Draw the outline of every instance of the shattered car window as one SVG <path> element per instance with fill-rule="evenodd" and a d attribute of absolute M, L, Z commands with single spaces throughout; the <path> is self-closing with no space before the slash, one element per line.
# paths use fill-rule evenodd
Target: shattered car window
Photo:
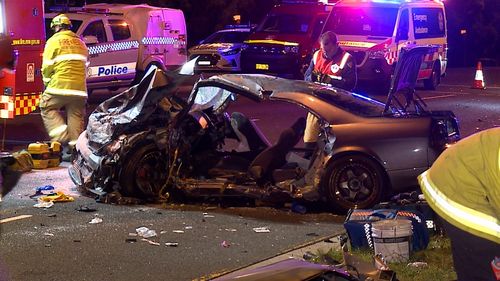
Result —
<path fill-rule="evenodd" d="M 194 100 L 194 103 L 190 111 L 191 112 L 197 111 L 201 111 L 212 107 L 214 111 L 218 111 L 221 106 L 223 106 L 228 99 L 235 100 L 234 95 L 230 91 L 217 87 L 200 87 L 196 96 Z"/>

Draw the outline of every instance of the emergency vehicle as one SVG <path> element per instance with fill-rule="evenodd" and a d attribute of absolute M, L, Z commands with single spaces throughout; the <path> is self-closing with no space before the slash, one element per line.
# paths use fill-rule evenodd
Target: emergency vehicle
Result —
<path fill-rule="evenodd" d="M 104 89 L 115 90 L 122 87 L 128 87 L 136 79 L 140 79 L 147 68 L 151 65 L 155 65 L 165 70 L 175 69 L 181 66 L 186 62 L 187 56 L 186 42 L 187 38 L 185 21 L 183 11 L 176 9 L 154 7 L 145 4 L 139 5 L 113 4 L 100 3 L 83 6 L 79 11 L 65 13 L 70 19 L 72 23 L 72 30 L 83 39 L 89 50 L 89 59 L 90 63 L 87 73 L 87 85 L 89 90 L 98 89 Z M 46 21 L 46 28 L 49 28 L 51 20 L 59 13 L 47 13 L 45 17 Z M 47 29 L 47 39 L 52 35 L 52 31 Z"/>
<path fill-rule="evenodd" d="M 12 70 L 6 68 L 0 69 L 0 118 L 14 118 L 15 116 L 28 114 L 37 108 L 43 88 L 41 73 L 42 56 L 45 43 L 45 37 L 43 15 L 43 0 L 27 0 L 23 1 L 13 0 L 0 0 L 0 33 L 9 35 L 17 61 Z"/>
<path fill-rule="evenodd" d="M 287 77 L 302 78 L 304 71 L 309 64 L 314 50 L 319 47 L 318 39 L 332 6 L 316 1 L 282 1 L 282 3 L 275 6 L 272 9 L 258 26 L 256 30 L 246 41 L 242 48 L 241 61 L 242 72 L 249 73 L 265 73 Z"/>
<path fill-rule="evenodd" d="M 407 46 L 433 46 L 432 51 L 426 56 L 419 72 L 418 79 L 423 81 L 427 89 L 435 89 L 440 82 L 440 78 L 445 74 L 447 65 L 447 32 L 445 8 L 443 2 L 436 0 L 340 0 L 334 6 L 329 16 L 323 32 L 329 30 L 333 31 L 337 34 L 340 46 L 354 56 L 357 66 L 358 80 L 375 81 L 384 81 L 386 85 L 390 83 L 390 79 L 399 56 L 401 48 Z"/>

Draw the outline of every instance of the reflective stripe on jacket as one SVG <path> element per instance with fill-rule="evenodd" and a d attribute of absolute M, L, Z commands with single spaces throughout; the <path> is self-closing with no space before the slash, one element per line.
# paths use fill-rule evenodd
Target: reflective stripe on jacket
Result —
<path fill-rule="evenodd" d="M 473 135 L 460 141 L 443 152 L 434 163 L 431 168 L 419 176 L 419 182 L 426 199 L 430 206 L 444 219 L 453 225 L 472 234 L 495 242 L 500 244 L 500 128 L 493 128 Z"/>
<path fill-rule="evenodd" d="M 69 30 L 63 30 L 53 35 L 47 42 L 44 50 L 43 57 L 42 70 L 43 80 L 46 86 L 45 92 L 58 95 L 74 95 L 87 97 L 86 78 L 86 66 L 88 58 L 88 50 L 85 44 L 76 34 Z"/>
<path fill-rule="evenodd" d="M 346 65 L 347 61 L 351 55 L 348 52 L 342 51 L 342 56 L 336 56 L 342 59 L 338 61 L 326 59 L 323 54 L 323 50 L 320 49 L 314 53 L 313 57 L 314 65 L 314 70 L 319 73 L 327 74 L 330 78 L 337 80 L 342 80 L 342 71 Z"/>

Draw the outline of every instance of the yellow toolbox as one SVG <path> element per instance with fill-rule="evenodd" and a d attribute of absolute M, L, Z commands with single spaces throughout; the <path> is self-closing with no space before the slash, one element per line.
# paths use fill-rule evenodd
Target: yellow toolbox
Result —
<path fill-rule="evenodd" d="M 61 149 L 61 143 L 54 141 L 49 143 L 48 142 L 49 148 L 49 159 L 48 167 L 56 167 L 60 165 L 61 161 L 62 154 Z"/>
<path fill-rule="evenodd" d="M 39 142 L 35 142 L 37 143 L 32 143 L 28 145 L 28 151 L 31 155 L 33 160 L 33 164 L 35 169 L 44 169 L 48 167 L 49 165 L 49 161 L 50 153 L 48 144 Z"/>

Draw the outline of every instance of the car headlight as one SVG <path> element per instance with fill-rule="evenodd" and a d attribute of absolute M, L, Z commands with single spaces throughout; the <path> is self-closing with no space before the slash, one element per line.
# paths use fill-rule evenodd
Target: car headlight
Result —
<path fill-rule="evenodd" d="M 241 48 L 234 48 L 236 49 L 223 50 L 219 51 L 220 54 L 224 56 L 234 55 L 240 52 L 241 50 Z"/>
<path fill-rule="evenodd" d="M 298 53 L 299 51 L 299 47 L 297 46 L 285 46 L 284 49 L 284 53 Z"/>

